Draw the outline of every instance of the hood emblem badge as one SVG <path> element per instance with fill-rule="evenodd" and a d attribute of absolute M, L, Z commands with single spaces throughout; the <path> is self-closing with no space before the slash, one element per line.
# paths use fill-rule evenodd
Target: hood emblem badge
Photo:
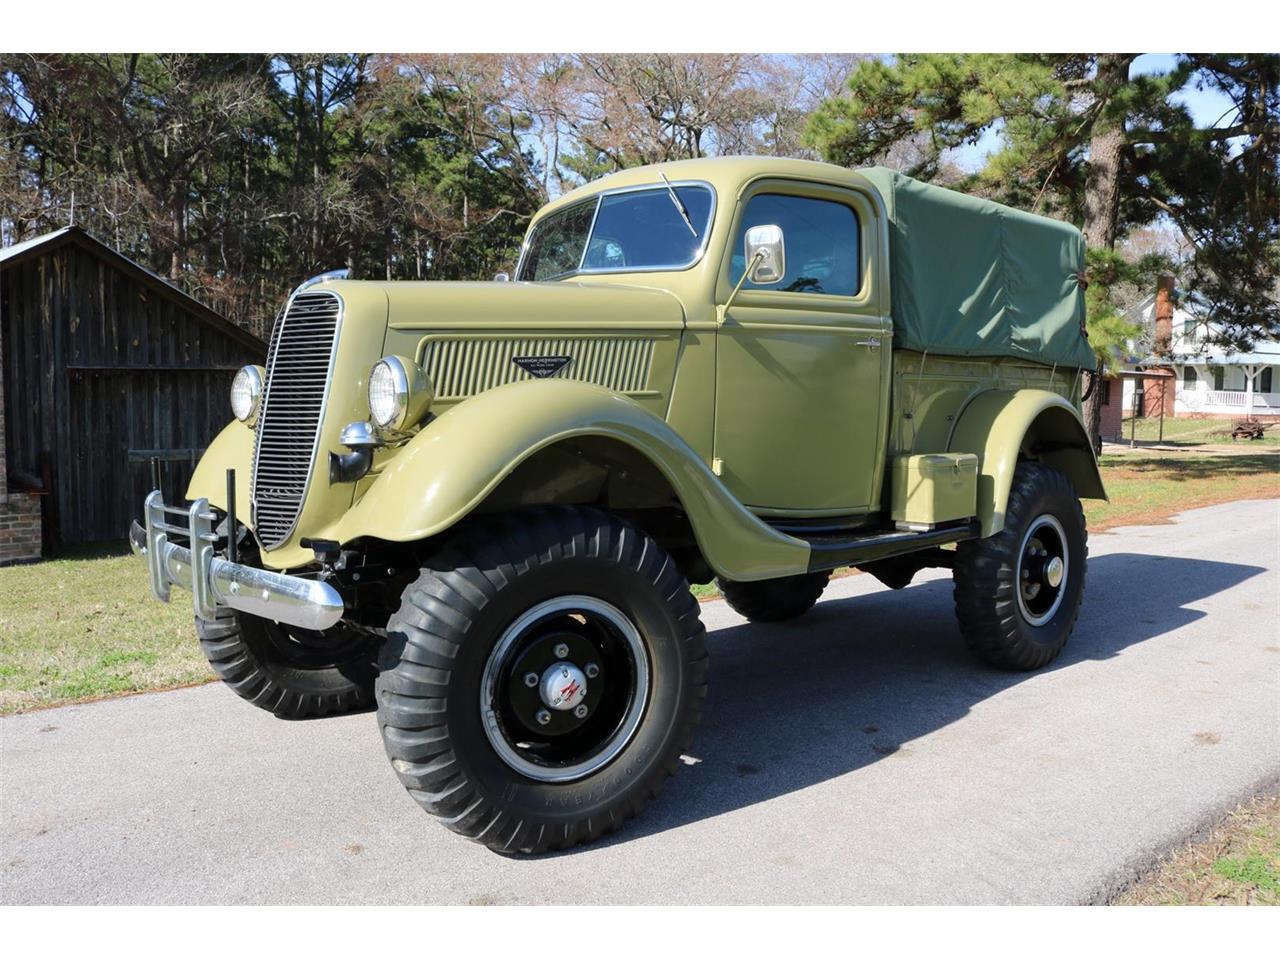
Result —
<path fill-rule="evenodd" d="M 555 356 L 521 356 L 512 358 L 512 362 L 535 378 L 547 378 L 553 376 L 568 365 L 572 360 L 571 356 L 559 355 Z"/>

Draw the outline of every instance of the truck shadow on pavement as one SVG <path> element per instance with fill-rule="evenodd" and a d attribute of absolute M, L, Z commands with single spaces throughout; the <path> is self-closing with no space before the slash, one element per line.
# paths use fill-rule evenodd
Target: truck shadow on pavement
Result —
<path fill-rule="evenodd" d="M 822 602 L 805 616 L 791 623 L 735 626 L 710 632 L 711 687 L 689 760 L 641 816 L 601 843 L 609 845 L 672 829 L 788 794 L 889 758 L 910 741 L 964 718 L 974 705 L 1020 682 L 1087 661 L 1100 661 L 1206 616 L 1188 605 L 1232 587 L 1266 570 L 1248 565 L 1117 552 L 1090 559 L 1082 616 L 1061 656 L 1043 671 L 1012 674 L 985 667 L 969 655 L 954 621 L 951 578 L 915 584 L 901 591 L 879 590 L 868 595 Z"/>

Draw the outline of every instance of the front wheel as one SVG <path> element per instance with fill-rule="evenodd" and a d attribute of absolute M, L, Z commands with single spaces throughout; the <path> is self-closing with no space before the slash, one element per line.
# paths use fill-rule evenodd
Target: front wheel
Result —
<path fill-rule="evenodd" d="M 533 853 L 588 842 L 618 827 L 656 794 L 689 745 L 706 690 L 705 636 L 696 604 L 671 558 L 650 537 L 599 510 L 550 507 L 485 519 L 430 557 L 390 621 L 377 690 L 379 722 L 391 764 L 414 799 L 452 830 L 499 851 Z"/>
<path fill-rule="evenodd" d="M 196 619 L 196 629 L 201 648 L 213 670 L 239 697 L 284 719 L 321 718 L 364 708 L 373 702 L 378 639 L 341 627 L 322 632 L 308 631 L 220 606 L 216 620 Z"/>
<path fill-rule="evenodd" d="M 1087 559 L 1087 533 L 1083 511 L 1069 480 L 1059 470 L 1025 461 L 1016 468 L 1002 531 L 990 537 L 958 544 L 954 572 L 954 598 L 961 632 L 973 653 L 992 666 L 1013 670 L 1032 670 L 1045 666 L 1061 652 L 1077 620 L 1084 590 Z"/>

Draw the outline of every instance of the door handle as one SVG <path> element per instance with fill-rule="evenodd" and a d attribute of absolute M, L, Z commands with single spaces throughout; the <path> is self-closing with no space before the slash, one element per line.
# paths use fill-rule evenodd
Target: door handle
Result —
<path fill-rule="evenodd" d="M 873 337 L 865 340 L 856 341 L 855 345 L 860 346 L 867 347 L 873 350 L 879 349 L 880 343 L 880 339 Z"/>

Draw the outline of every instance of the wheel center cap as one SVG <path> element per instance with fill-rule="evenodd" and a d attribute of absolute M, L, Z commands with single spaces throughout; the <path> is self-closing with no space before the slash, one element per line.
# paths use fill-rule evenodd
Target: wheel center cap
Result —
<path fill-rule="evenodd" d="M 539 690 L 541 698 L 548 708 L 563 711 L 573 710 L 585 698 L 587 690 L 587 679 L 582 669 L 567 661 L 558 661 L 545 670 L 539 684 Z"/>
<path fill-rule="evenodd" d="M 1045 566 L 1043 577 L 1046 583 L 1052 588 L 1057 588 L 1062 581 L 1064 564 L 1061 558 L 1055 556 L 1051 558 Z"/>

